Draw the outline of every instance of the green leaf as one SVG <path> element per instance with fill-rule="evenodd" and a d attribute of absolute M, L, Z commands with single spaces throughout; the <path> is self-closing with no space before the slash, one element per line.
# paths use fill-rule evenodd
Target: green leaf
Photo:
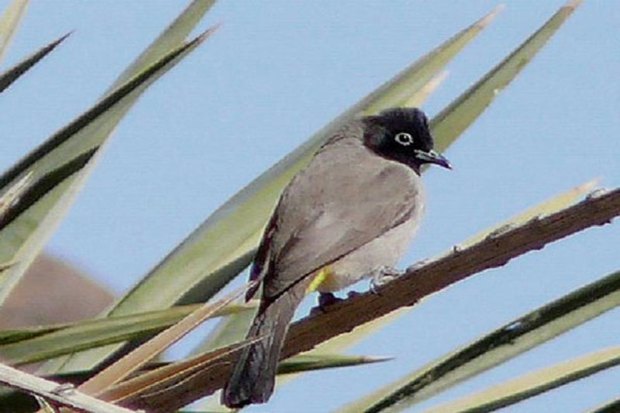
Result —
<path fill-rule="evenodd" d="M 200 325 L 206 320 L 221 312 L 255 283 L 250 283 L 231 292 L 219 300 L 203 304 L 177 322 L 139 346 L 95 375 L 79 386 L 78 390 L 84 391 L 90 394 L 100 394 L 114 385 L 140 369 Z"/>
<path fill-rule="evenodd" d="M 154 327 L 160 326 L 165 327 L 180 319 L 185 315 L 190 313 L 201 305 L 194 303 L 193 305 L 177 306 L 166 309 L 149 312 L 117 317 L 110 317 L 103 319 L 92 319 L 84 320 L 68 323 L 26 327 L 17 329 L 5 330 L 0 330 L 0 355 L 2 346 L 9 344 L 31 339 L 42 335 L 67 329 L 83 330 L 90 330 L 97 333 L 108 331 L 112 332 L 115 330 L 132 326 L 138 333 L 142 328 L 145 330 L 150 330 Z M 255 308 L 255 302 L 251 302 L 247 304 L 232 304 L 226 307 L 221 311 L 216 313 L 214 317 L 229 316 L 235 314 L 248 312 Z"/>
<path fill-rule="evenodd" d="M 350 404 L 339 410 L 340 413 L 359 412 L 379 412 L 389 408 L 392 411 L 400 411 L 424 400 L 464 380 L 489 369 L 588 321 L 620 305 L 620 271 L 581 288 L 505 325 L 470 344 L 427 365 L 416 371 L 360 400 Z"/>
<path fill-rule="evenodd" d="M 320 354 L 308 353 L 301 354 L 279 362 L 277 374 L 279 375 L 277 383 L 279 387 L 283 381 L 287 381 L 294 375 L 298 373 L 343 367 L 350 367 L 388 361 L 393 359 L 389 357 L 355 356 L 340 354 L 331 354 L 324 352 Z M 213 396 L 203 402 L 199 402 L 201 408 L 207 411 L 220 412 L 227 412 L 232 411 L 219 403 L 219 397 Z M 248 326 L 244 326 L 244 334 L 246 327 Z"/>
<path fill-rule="evenodd" d="M 7 189 L 0 197 L 0 223 L 5 220 L 16 207 L 28 189 L 32 181 L 32 173 L 27 173 L 27 174 Z M 0 260 L 0 272 L 8 269 L 15 264 L 13 261 L 7 261 L 1 262 Z"/>
<path fill-rule="evenodd" d="M 443 71 L 439 72 L 435 75 L 422 87 L 414 94 L 405 100 L 402 104 L 403 107 L 421 107 L 435 90 L 443 83 L 448 76 L 448 70 Z"/>
<path fill-rule="evenodd" d="M 7 189 L 7 191 L 0 196 L 0 221 L 4 220 L 5 218 L 20 200 L 28 189 L 32 182 L 32 173 L 28 173 L 23 177 Z"/>
<path fill-rule="evenodd" d="M 0 18 L 0 62 L 1 62 L 12 39 L 16 31 L 18 26 L 25 14 L 29 1 L 30 0 L 14 0 L 5 10 L 3 14 Z"/>
<path fill-rule="evenodd" d="M 244 339 L 248 328 L 255 315 L 255 310 L 242 313 L 236 314 L 225 319 L 219 320 L 215 328 L 211 330 L 202 342 L 191 351 L 193 355 L 223 347 Z M 257 303 L 259 300 L 253 300 L 249 302 Z"/>
<path fill-rule="evenodd" d="M 620 364 L 620 347 L 612 347 L 530 373 L 457 400 L 426 410 L 425 413 L 447 413 L 486 412 L 506 407 L 531 397 L 583 378 Z"/>
<path fill-rule="evenodd" d="M 66 354 L 70 354 L 78 350 L 94 348 L 104 345 L 142 337 L 159 332 L 176 323 L 200 307 L 200 305 L 188 305 L 162 310 L 133 315 L 90 320 L 67 324 L 26 328 L 17 330 L 0 331 L 0 359 L 12 365 L 18 365 L 40 361 Z M 249 312 L 254 307 L 245 305 L 230 305 L 215 313 L 212 317 L 219 317 L 240 312 Z"/>
<path fill-rule="evenodd" d="M 561 26 L 577 7 L 581 1 L 570 1 L 555 14 L 536 32 L 525 41 L 519 48 L 514 51 L 503 61 L 489 72 L 469 89 L 436 116 L 431 123 L 436 149 L 441 152 L 445 151 L 478 117 L 491 103 L 495 98 L 516 76 L 531 60 Z"/>
<path fill-rule="evenodd" d="M 278 366 L 278 374 L 284 375 L 302 372 L 353 366 L 388 361 L 393 358 L 387 357 L 359 356 L 355 356 L 340 354 L 322 354 L 318 355 L 306 354 L 301 354 L 283 361 Z"/>
<path fill-rule="evenodd" d="M 244 341 L 190 358 L 163 366 L 129 379 L 110 388 L 97 396 L 104 400 L 123 403 L 131 405 L 137 399 L 166 389 L 179 394 L 171 394 L 172 400 L 178 401 L 184 389 L 179 385 L 202 371 L 209 370 L 215 365 L 241 349 L 258 341 L 254 339 Z"/>
<path fill-rule="evenodd" d="M 8 226 L 23 215 L 31 207 L 41 200 L 48 192 L 83 168 L 86 163 L 91 159 L 96 149 L 92 149 L 50 172 L 43 174 L 37 181 L 33 178 L 34 172 L 30 170 L 27 174 L 30 178 L 31 182 L 18 201 L 6 211 L 0 219 L 0 242 L 1 240 L 1 232 Z M 21 176 L 17 182 L 22 179 Z"/>
<path fill-rule="evenodd" d="M 113 87 L 127 79 L 132 77 L 135 73 L 154 60 L 159 59 L 161 55 L 169 52 L 170 47 L 177 47 L 183 40 L 194 28 L 197 23 L 208 10 L 214 4 L 214 0 L 194 0 L 186 8 L 171 24 L 118 78 Z M 55 371 L 67 362 L 66 371 L 79 370 L 83 364 L 92 365 L 91 361 L 82 362 L 76 358 L 85 357 L 87 361 L 92 358 L 97 360 L 101 357 L 82 353 L 80 355 L 62 360 L 57 361 L 55 366 L 48 365 L 47 371 Z M 149 306 L 138 308 L 134 311 L 116 314 L 119 315 L 137 313 L 157 309 L 166 308 L 163 306 Z M 214 32 L 215 28 L 208 31 L 200 37 L 200 42 L 204 41 L 208 35 Z M 109 347 L 107 350 L 101 350 L 108 355 L 112 351 Z M 109 91 L 103 99 L 108 99 Z"/>
<path fill-rule="evenodd" d="M 1 272 L 0 303 L 6 298 L 62 218 L 93 167 L 97 152 L 105 140 L 141 94 L 158 78 L 171 68 L 206 39 L 209 32 L 173 51 L 132 79 L 68 125 L 0 177 L 0 195 L 27 173 L 31 173 L 33 182 L 29 190 L 28 203 L 22 202 L 19 214 L 14 214 L 9 221 L 3 220 L 0 230 L 0 262 L 14 261 L 15 265 Z"/>
<path fill-rule="evenodd" d="M 403 106 L 411 99 L 411 95 L 422 88 L 435 76 L 472 40 L 485 28 L 486 28 L 503 8 L 503 6 L 498 6 L 491 12 L 432 51 L 400 73 L 390 81 L 386 83 L 364 99 L 354 108 L 358 108 L 357 112 L 366 115 L 373 115 L 387 108 Z"/>
<path fill-rule="evenodd" d="M 512 227 L 521 225 L 532 219 L 542 217 L 559 211 L 570 206 L 582 198 L 586 194 L 593 191 L 598 184 L 598 180 L 595 179 L 578 186 L 568 191 L 558 195 L 534 207 L 530 208 L 514 217 L 500 224 L 484 230 L 463 242 L 459 244 L 459 248 L 464 249 L 481 241 L 491 234 L 506 230 Z"/>
<path fill-rule="evenodd" d="M 1 93 L 26 72 L 52 51 L 70 35 L 69 33 L 43 47 L 33 54 L 4 73 L 0 74 L 0 93 Z"/>
<path fill-rule="evenodd" d="M 183 38 L 194 28 L 195 24 L 212 4 L 212 0 L 194 0 L 185 11 L 117 80 L 113 89 L 95 106 L 53 136 L 0 177 L 0 193 L 26 173 L 33 173 L 35 182 L 32 189 L 33 202 L 21 209 L 22 214 L 14 217 L 10 223 L 3 222 L 0 228 L 0 262 L 15 262 L 11 267 L 0 272 L 0 303 L 5 299 L 61 219 L 94 166 L 96 159 L 91 159 L 107 139 L 116 126 L 146 88 L 206 39 L 213 29 L 190 42 L 180 46 Z"/>
<path fill-rule="evenodd" d="M 0 177 L 0 194 L 9 185 L 27 171 L 33 171 L 37 198 L 26 210 L 9 224 L 5 224 L 0 231 L 0 261 L 15 261 L 16 265 L 0 274 L 0 303 L 5 299 L 52 232 L 70 205 L 95 164 L 95 159 L 91 159 L 108 138 L 112 131 L 146 88 L 173 66 L 205 39 L 212 31 L 207 32 L 194 40 L 162 56 L 163 49 L 156 47 L 158 43 L 169 42 L 169 38 L 187 34 L 193 27 L 184 27 L 176 26 L 176 30 L 167 29 L 167 36 L 161 37 L 147 51 L 146 57 L 138 58 L 142 66 L 134 64 L 131 70 L 124 73 L 116 83 L 122 85 L 106 95 L 100 102 L 50 138 Z M 48 182 L 50 174 L 75 162 L 79 158 L 83 161 L 83 165 L 77 165 L 70 175 L 65 176 L 55 182 Z M 209 6 L 210 1 L 196 1 L 204 8 Z M 193 3 L 187 9 L 195 13 L 197 11 Z M 45 181 L 45 187 L 40 189 L 38 180 Z M 159 59 L 152 64 L 154 58 Z"/>
<path fill-rule="evenodd" d="M 197 25 L 214 4 L 216 0 L 193 0 L 165 30 L 121 73 L 106 94 L 106 95 L 143 70 L 157 61 L 162 57 L 185 42 L 190 33 Z M 217 26 L 212 29 L 212 31 L 217 30 Z"/>
<path fill-rule="evenodd" d="M 589 413 L 617 413 L 620 409 L 620 398 L 618 398 L 610 401 L 600 406 L 589 411 Z"/>

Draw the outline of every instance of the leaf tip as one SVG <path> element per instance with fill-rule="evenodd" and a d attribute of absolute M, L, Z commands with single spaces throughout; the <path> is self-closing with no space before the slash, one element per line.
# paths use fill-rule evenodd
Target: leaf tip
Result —
<path fill-rule="evenodd" d="M 207 29 L 198 36 L 197 36 L 196 40 L 201 42 L 205 40 L 217 31 L 219 30 L 222 25 L 222 21 L 212 26 Z"/>
<path fill-rule="evenodd" d="M 72 35 L 75 31 L 75 29 L 73 29 L 68 32 L 60 37 L 56 42 L 58 44 L 62 42 Z"/>
<path fill-rule="evenodd" d="M 449 74 L 449 70 L 443 70 L 437 74 L 428 82 L 427 86 L 433 91 L 438 87 L 445 81 Z"/>
<path fill-rule="evenodd" d="M 377 363 L 391 361 L 395 359 L 395 357 L 391 356 L 366 356 L 362 358 L 365 363 Z"/>
<path fill-rule="evenodd" d="M 573 10 L 577 8 L 581 4 L 583 0 L 569 0 L 564 7 L 565 8 L 571 9 Z"/>
<path fill-rule="evenodd" d="M 415 94 L 410 97 L 404 102 L 403 106 L 412 107 L 419 107 L 431 94 L 435 92 L 438 87 L 442 84 L 447 77 L 449 72 L 446 70 L 444 70 L 438 73 L 437 73 L 419 90 Z"/>
<path fill-rule="evenodd" d="M 505 4 L 501 4 L 497 6 L 490 12 L 476 23 L 476 26 L 481 29 L 485 28 L 486 27 L 495 19 L 498 14 L 502 12 L 505 8 Z"/>
<path fill-rule="evenodd" d="M 50 52 L 62 43 L 69 37 L 73 34 L 75 30 L 71 30 L 57 39 L 45 46 L 44 49 L 46 52 Z"/>
<path fill-rule="evenodd" d="M 598 186 L 600 186 L 601 181 L 601 177 L 598 177 L 593 179 L 574 188 L 574 190 L 579 192 L 580 193 L 590 192 L 595 190 Z"/>

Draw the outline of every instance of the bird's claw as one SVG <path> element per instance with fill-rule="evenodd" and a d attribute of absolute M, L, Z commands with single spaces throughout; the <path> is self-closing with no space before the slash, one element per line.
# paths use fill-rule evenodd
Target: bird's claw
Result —
<path fill-rule="evenodd" d="M 379 294 L 379 288 L 388 283 L 402 276 L 405 272 L 397 269 L 393 267 L 385 266 L 374 272 L 371 276 L 370 291 L 375 294 Z"/>
<path fill-rule="evenodd" d="M 336 297 L 333 293 L 329 292 L 322 292 L 320 293 L 319 294 L 318 303 L 320 307 L 324 309 L 327 307 L 343 300 L 343 299 Z"/>
<path fill-rule="evenodd" d="M 355 298 L 359 296 L 363 295 L 363 294 L 356 291 L 349 291 L 347 294 L 347 299 L 350 299 Z"/>
<path fill-rule="evenodd" d="M 417 262 L 406 268 L 405 272 L 411 272 L 419 269 L 423 267 L 428 264 L 431 260 L 429 259 L 424 259 L 422 260 Z"/>
<path fill-rule="evenodd" d="M 320 291 L 318 299 L 318 305 L 311 309 L 311 314 L 316 314 L 325 313 L 328 307 L 343 300 L 343 299 L 336 297 L 333 293 L 329 292 L 325 293 Z"/>

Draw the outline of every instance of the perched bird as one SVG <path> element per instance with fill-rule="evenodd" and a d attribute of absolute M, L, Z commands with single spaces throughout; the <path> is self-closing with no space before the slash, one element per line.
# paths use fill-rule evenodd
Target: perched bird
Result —
<path fill-rule="evenodd" d="M 325 297 L 366 277 L 394 276 L 393 267 L 406 249 L 418 225 L 424 206 L 423 190 L 420 175 L 421 166 L 430 162 L 450 169 L 449 161 L 432 149 L 434 144 L 425 114 L 417 108 L 396 108 L 383 111 L 377 116 L 370 116 L 349 122 L 330 138 L 314 156 L 309 165 L 295 176 L 283 192 L 266 228 L 251 270 L 250 279 L 260 281 L 262 290 L 259 308 L 247 337 L 259 340 L 243 349 L 222 395 L 222 402 L 229 407 L 241 407 L 248 404 L 266 402 L 273 392 L 277 365 L 289 324 L 297 307 L 309 290 L 318 290 Z M 250 299 L 258 290 L 258 286 L 248 291 L 245 299 Z"/>

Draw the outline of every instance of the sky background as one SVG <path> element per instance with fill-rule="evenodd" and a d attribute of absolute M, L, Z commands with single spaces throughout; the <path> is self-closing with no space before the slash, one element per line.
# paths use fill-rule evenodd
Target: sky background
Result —
<path fill-rule="evenodd" d="M 149 90 L 118 129 L 106 153 L 71 212 L 49 244 L 48 250 L 73 262 L 119 294 L 129 288 L 230 196 L 355 102 L 416 59 L 492 9 L 498 1 L 274 1 L 219 1 L 199 27 L 203 29 L 221 21 L 221 30 Z M 420 231 L 402 265 L 439 254 L 473 234 L 567 189 L 597 177 L 606 188 L 620 186 L 620 82 L 620 1 L 586 1 L 527 68 L 446 154 L 455 167 L 452 173 L 435 167 L 424 175 L 430 205 Z M 517 259 L 504 268 L 487 271 L 423 301 L 406 316 L 351 350 L 357 354 L 397 356 L 393 362 L 305 375 L 278 391 L 269 405 L 247 409 L 252 412 L 326 411 L 356 398 L 553 299 L 619 269 L 620 230 L 617 224 L 588 230 Z M 3 170 L 91 105 L 142 49 L 183 9 L 187 1 L 34 0 L 4 63 L 3 69 L 55 38 L 74 29 L 72 38 L 3 95 L 0 113 L 0 166 Z M 506 1 L 507 8 L 449 67 L 449 77 L 423 108 L 432 117 L 539 27 L 564 3 L 562 1 Z M 448 392 L 440 401 L 476 390 L 518 374 L 619 343 L 620 313 L 617 309 L 545 345 Z M 619 367 L 506 409 L 511 412 L 579 412 L 618 396 Z"/>

